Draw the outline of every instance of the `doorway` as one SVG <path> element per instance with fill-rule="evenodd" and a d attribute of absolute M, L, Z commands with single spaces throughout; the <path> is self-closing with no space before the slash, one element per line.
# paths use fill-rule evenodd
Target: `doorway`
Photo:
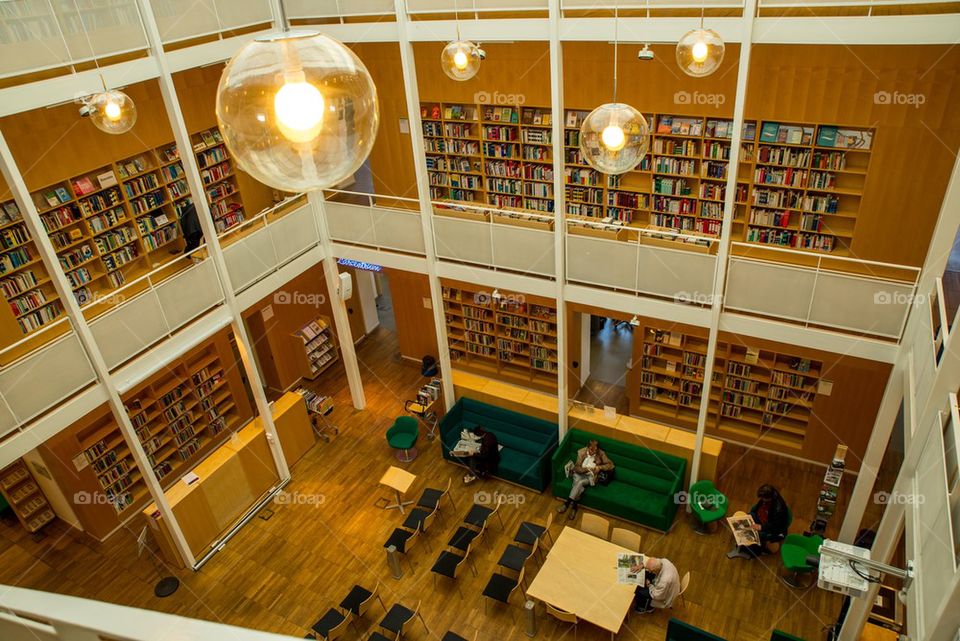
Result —
<path fill-rule="evenodd" d="M 575 399 L 596 406 L 614 406 L 619 414 L 629 414 L 626 392 L 626 380 L 631 364 L 634 340 L 634 327 L 630 322 L 596 314 L 580 313 L 580 326 L 582 334 L 580 344 L 581 348 L 580 361 L 582 369 L 581 376 L 582 385 Z"/>

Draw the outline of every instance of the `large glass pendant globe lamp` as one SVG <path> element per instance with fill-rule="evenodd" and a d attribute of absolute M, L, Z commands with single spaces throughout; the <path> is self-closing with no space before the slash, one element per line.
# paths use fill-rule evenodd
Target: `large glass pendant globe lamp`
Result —
<path fill-rule="evenodd" d="M 580 131 L 580 150 L 585 162 L 595 169 L 605 174 L 618 175 L 632 170 L 642 161 L 648 150 L 649 140 L 649 125 L 641 113 L 631 106 L 623 103 L 607 103 L 596 108 L 584 119 Z"/>
<path fill-rule="evenodd" d="M 448 43 L 441 52 L 441 66 L 446 75 L 455 81 L 465 81 L 474 77 L 479 71 L 482 55 L 478 46 L 470 41 L 459 40 Z"/>
<path fill-rule="evenodd" d="M 124 92 L 117 90 L 109 90 L 92 95 L 85 103 L 92 123 L 100 130 L 106 133 L 117 135 L 125 133 L 131 130 L 137 121 L 137 109 L 132 99 Z"/>
<path fill-rule="evenodd" d="M 702 77 L 707 76 L 715 72 L 722 62 L 725 52 L 724 42 L 717 32 L 702 28 L 690 30 L 680 38 L 676 50 L 676 59 L 679 67 L 688 75 L 695 77 Z"/>
<path fill-rule="evenodd" d="M 285 31 L 255 39 L 242 48 L 224 69 L 217 92 L 216 114 L 227 148 L 240 167 L 259 181 L 280 190 L 294 192 L 330 188 L 356 172 L 370 154 L 379 126 L 377 91 L 368 70 L 351 50 L 334 39 L 314 31 Z"/>

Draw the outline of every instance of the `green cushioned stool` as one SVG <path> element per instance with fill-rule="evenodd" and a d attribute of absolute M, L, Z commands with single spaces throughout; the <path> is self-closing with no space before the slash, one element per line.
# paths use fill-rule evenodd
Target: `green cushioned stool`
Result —
<path fill-rule="evenodd" d="M 696 520 L 695 532 L 702 535 L 711 534 L 710 524 L 715 524 L 727 516 L 728 508 L 728 498 L 715 487 L 712 481 L 705 479 L 697 482 L 690 486 L 689 496 L 690 506 Z"/>
<path fill-rule="evenodd" d="M 415 446 L 419 433 L 419 428 L 417 419 L 411 416 L 401 416 L 396 418 L 392 427 L 387 430 L 386 435 L 387 442 L 393 449 L 397 450 L 396 455 L 397 459 L 402 462 L 410 462 L 416 457 L 417 453 Z"/>
<path fill-rule="evenodd" d="M 781 576 L 781 580 L 784 584 L 798 588 L 805 588 L 810 586 L 812 581 L 801 582 L 801 575 L 809 575 L 816 570 L 818 566 L 807 564 L 807 556 L 819 556 L 819 548 L 824 539 L 819 535 L 807 536 L 796 534 L 788 534 L 781 545 L 780 552 L 782 561 L 787 574 Z"/>

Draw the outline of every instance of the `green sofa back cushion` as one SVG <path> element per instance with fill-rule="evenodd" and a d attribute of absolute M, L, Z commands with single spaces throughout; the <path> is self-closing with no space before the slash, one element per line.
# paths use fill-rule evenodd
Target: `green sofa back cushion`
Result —
<path fill-rule="evenodd" d="M 668 623 L 666 637 L 666 641 L 725 641 L 723 638 L 700 629 L 672 617 Z"/>
<path fill-rule="evenodd" d="M 779 630 L 774 630 L 771 635 L 770 641 L 805 641 L 798 637 L 789 634 Z"/>

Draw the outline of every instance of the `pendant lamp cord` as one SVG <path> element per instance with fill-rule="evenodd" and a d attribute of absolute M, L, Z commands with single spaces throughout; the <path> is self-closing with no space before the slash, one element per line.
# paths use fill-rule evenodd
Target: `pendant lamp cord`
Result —
<path fill-rule="evenodd" d="M 77 0 L 73 0 L 73 4 L 88 46 L 89 50 L 102 84 L 104 91 L 109 91 L 105 82 L 105 79 L 100 68 L 96 53 L 93 48 L 91 40 L 83 19 Z M 64 36 L 64 43 L 69 56 L 69 49 Z M 59 28 L 59 21 L 54 13 L 54 18 L 57 22 Z M 51 11 L 53 11 L 52 3 L 47 3 L 51 6 Z M 61 29 L 61 37 L 63 33 Z"/>
<path fill-rule="evenodd" d="M 615 2 L 614 7 L 614 16 L 615 20 L 614 27 L 615 32 L 614 53 L 613 85 L 613 103 L 617 103 L 618 75 L 618 29 L 619 25 L 618 16 L 618 2 Z"/>
<path fill-rule="evenodd" d="M 457 0 L 454 0 L 455 23 L 456 33 L 456 38 L 458 42 L 461 41 L 458 6 Z"/>
<path fill-rule="evenodd" d="M 701 6 L 701 14 L 700 29 L 703 30 L 704 26 L 705 6 L 705 4 Z"/>

